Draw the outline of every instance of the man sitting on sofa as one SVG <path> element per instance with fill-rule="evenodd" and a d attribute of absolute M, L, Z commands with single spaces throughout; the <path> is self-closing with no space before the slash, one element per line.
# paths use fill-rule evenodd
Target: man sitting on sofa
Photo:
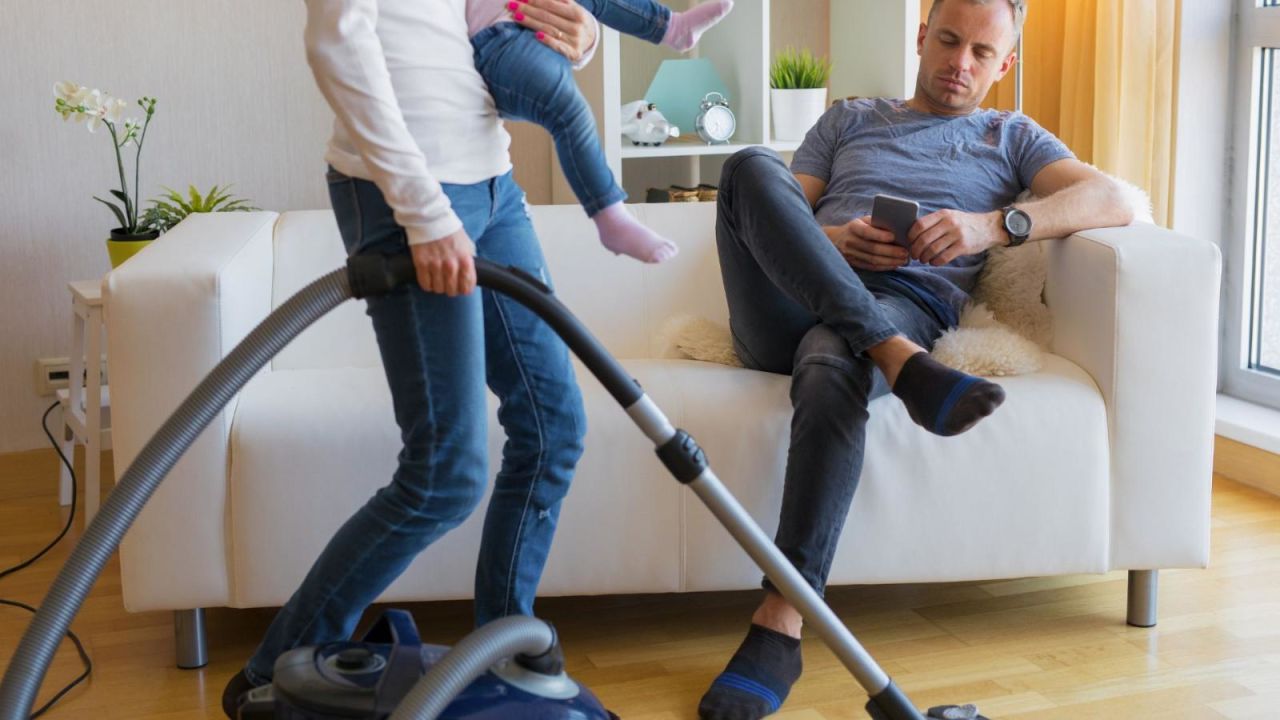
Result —
<path fill-rule="evenodd" d="M 1011 69 L 1025 14 L 1025 0 L 935 0 L 918 36 L 919 70 L 914 96 L 908 100 L 866 99 L 836 103 L 809 132 L 789 169 L 774 152 L 758 147 L 738 152 L 724 166 L 718 200 L 717 240 L 736 351 L 749 368 L 792 375 L 793 420 L 776 543 L 815 590 L 822 591 L 862 467 L 869 401 L 890 391 L 902 401 L 914 421 L 939 436 L 961 434 L 997 408 L 1005 397 L 999 385 L 940 366 L 926 352 L 943 331 L 956 325 L 990 248 L 1066 236 L 1084 229 L 1128 224 L 1133 218 L 1109 178 L 1081 162 L 1059 140 L 1022 114 L 979 109 L 990 87 Z M 776 711 L 801 673 L 800 614 L 765 580 L 766 591 L 744 642 L 701 700 L 698 714 L 707 719 L 755 719 Z M 877 193 L 917 200 L 923 213 L 907 235 L 908 247 L 896 245 L 892 233 L 872 226 L 869 211 Z M 1040 199 L 1012 204 L 1027 187 Z"/>

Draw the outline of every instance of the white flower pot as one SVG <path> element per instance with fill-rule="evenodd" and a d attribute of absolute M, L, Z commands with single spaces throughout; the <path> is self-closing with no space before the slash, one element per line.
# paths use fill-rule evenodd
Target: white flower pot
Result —
<path fill-rule="evenodd" d="M 826 109 L 827 88 L 815 89 L 771 89 L 771 107 L 773 123 L 773 139 L 780 141 L 795 141 L 802 140 L 807 132 L 818 120 Z"/>

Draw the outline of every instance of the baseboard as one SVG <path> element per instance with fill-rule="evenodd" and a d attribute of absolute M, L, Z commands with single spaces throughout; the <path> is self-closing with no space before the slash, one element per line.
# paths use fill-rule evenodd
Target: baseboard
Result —
<path fill-rule="evenodd" d="M 1214 472 L 1230 479 L 1280 497 L 1280 456 L 1252 446 L 1219 435 L 1215 437 Z"/>

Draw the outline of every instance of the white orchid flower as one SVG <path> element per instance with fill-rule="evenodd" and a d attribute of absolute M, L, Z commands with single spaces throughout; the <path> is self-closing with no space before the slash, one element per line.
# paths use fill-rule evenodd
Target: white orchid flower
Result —
<path fill-rule="evenodd" d="M 96 89 L 90 89 L 87 93 L 83 93 L 82 102 L 85 106 L 92 110 L 98 110 L 102 109 L 109 98 L 106 94 Z"/>
<path fill-rule="evenodd" d="M 121 99 L 108 97 L 103 106 L 105 111 L 104 114 L 105 119 L 113 123 L 119 122 L 127 105 L 125 101 Z"/>
<path fill-rule="evenodd" d="M 87 128 L 90 133 L 94 133 L 100 124 L 106 119 L 107 109 L 105 106 L 99 106 L 90 110 L 87 117 Z"/>
<path fill-rule="evenodd" d="M 95 99 L 97 92 L 68 81 L 62 81 L 54 84 L 54 92 L 60 102 L 60 107 L 59 111 L 62 115 L 64 122 L 73 120 L 77 122 L 84 121 L 89 116 L 86 112 L 86 103 Z"/>
<path fill-rule="evenodd" d="M 72 99 L 80 88 L 77 84 L 67 81 L 61 81 L 54 84 L 54 91 L 55 97 L 60 98 L 70 103 Z"/>

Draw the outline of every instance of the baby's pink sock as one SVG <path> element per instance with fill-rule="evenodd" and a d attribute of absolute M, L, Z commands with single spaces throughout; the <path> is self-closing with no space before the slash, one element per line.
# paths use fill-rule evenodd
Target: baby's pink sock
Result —
<path fill-rule="evenodd" d="M 596 225 L 603 245 L 616 254 L 623 254 L 647 263 L 659 263 L 674 257 L 678 252 L 678 247 L 672 242 L 660 236 L 639 222 L 628 212 L 623 204 L 619 202 L 608 206 L 599 212 L 592 218 Z"/>
<path fill-rule="evenodd" d="M 734 4 L 733 0 L 708 0 L 686 11 L 672 13 L 662 44 L 684 53 L 693 48 L 698 42 L 702 34 L 716 24 L 732 10 Z"/>

